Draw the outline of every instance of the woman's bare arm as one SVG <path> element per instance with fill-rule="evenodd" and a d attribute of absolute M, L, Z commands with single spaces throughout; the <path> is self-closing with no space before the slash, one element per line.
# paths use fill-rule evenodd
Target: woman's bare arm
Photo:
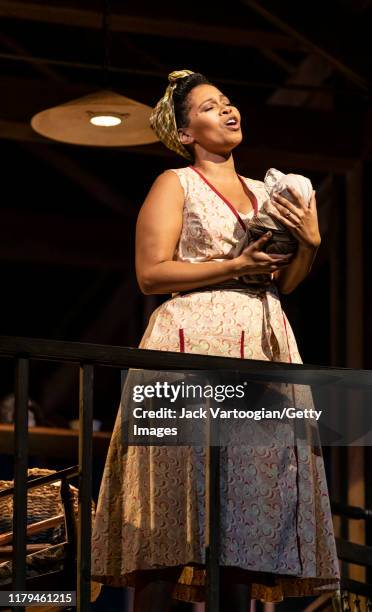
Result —
<path fill-rule="evenodd" d="M 164 294 L 201 287 L 210 284 L 222 282 L 243 274 L 256 273 L 266 274 L 278 269 L 288 260 L 283 258 L 283 262 L 271 258 L 260 250 L 267 238 L 262 238 L 244 251 L 244 255 L 221 262 L 190 263 L 172 260 L 181 234 L 183 218 L 184 192 L 176 173 L 167 170 L 156 179 L 142 206 L 137 220 L 136 233 L 136 250 L 135 263 L 137 279 L 142 292 L 147 295 L 152 294 Z"/>
<path fill-rule="evenodd" d="M 278 271 L 274 273 L 274 278 L 281 293 L 288 294 L 292 292 L 304 279 L 309 274 L 318 249 L 321 242 L 318 221 L 315 192 L 313 192 L 309 205 L 293 187 L 287 187 L 294 199 L 294 204 L 279 194 L 273 197 L 273 202 L 276 207 L 278 212 L 272 215 L 288 228 L 298 241 L 298 249 L 295 255 L 286 269 Z"/>
<path fill-rule="evenodd" d="M 306 277 L 310 271 L 318 249 L 318 246 L 308 246 L 301 244 L 299 244 L 297 252 L 286 269 L 274 272 L 274 278 L 280 292 L 284 294 L 290 294 Z"/>

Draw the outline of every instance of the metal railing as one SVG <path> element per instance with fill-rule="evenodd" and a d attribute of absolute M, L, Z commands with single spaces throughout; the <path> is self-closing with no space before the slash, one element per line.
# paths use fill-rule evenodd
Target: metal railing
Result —
<path fill-rule="evenodd" d="M 340 607 L 343 612 L 361 612 L 361 606 L 360 597 L 366 598 L 366 611 L 372 611 L 372 584 L 349 578 L 346 574 L 341 574 L 341 594 Z M 336 537 L 336 543 L 338 558 L 345 563 L 359 565 L 371 570 L 372 566 L 372 547 L 351 542 L 343 538 Z M 331 507 L 333 514 L 344 518 L 358 520 L 372 520 L 372 510 L 349 505 L 333 501 Z M 350 597 L 351 601 L 352 609 L 350 606 Z M 354 601 L 351 597 L 354 596 Z"/>
<path fill-rule="evenodd" d="M 91 541 L 92 455 L 92 431 L 94 367 L 107 366 L 125 370 L 131 368 L 163 370 L 225 370 L 247 372 L 258 369 L 269 377 L 274 372 L 280 371 L 288 382 L 296 379 L 296 373 L 301 373 L 302 385 L 304 381 L 304 372 L 309 371 L 311 385 L 311 374 L 315 369 L 318 377 L 329 377 L 330 371 L 337 375 L 338 369 L 321 366 L 305 365 L 212 356 L 93 344 L 15 337 L 0 336 L 0 356 L 15 359 L 15 426 L 14 505 L 13 521 L 14 543 L 13 566 L 13 590 L 25 590 L 26 584 L 27 467 L 28 459 L 28 410 L 29 366 L 30 360 L 41 360 L 73 363 L 80 367 L 79 398 L 79 446 L 78 479 L 79 497 L 77 543 L 77 611 L 84 612 L 90 609 Z M 207 449 L 206 480 L 206 515 L 209 519 L 206 528 L 209 544 L 206 548 L 206 571 L 207 577 L 206 608 L 208 612 L 219 612 L 219 550 L 220 546 L 219 497 L 220 468 L 218 447 L 211 446 Z"/>

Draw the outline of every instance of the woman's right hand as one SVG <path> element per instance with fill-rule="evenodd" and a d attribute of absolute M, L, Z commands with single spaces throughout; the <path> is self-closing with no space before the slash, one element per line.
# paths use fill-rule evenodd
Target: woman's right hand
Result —
<path fill-rule="evenodd" d="M 235 260 L 238 268 L 237 272 L 238 276 L 249 274 L 270 274 L 289 265 L 291 259 L 293 254 L 284 255 L 280 254 L 268 254 L 261 250 L 272 236 L 272 232 L 268 231 L 264 235 L 244 249 L 240 255 Z"/>

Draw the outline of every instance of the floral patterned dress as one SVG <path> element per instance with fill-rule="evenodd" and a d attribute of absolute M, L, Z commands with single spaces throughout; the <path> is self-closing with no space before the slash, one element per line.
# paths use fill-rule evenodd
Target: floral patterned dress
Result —
<path fill-rule="evenodd" d="M 338 589 L 339 571 L 322 453 L 319 445 L 274 444 L 265 446 L 221 447 L 221 542 L 220 565 L 251 585 L 251 596 L 262 601 L 279 601 L 288 596 L 314 595 Z M 92 538 L 92 578 L 112 586 L 135 586 L 138 578 L 144 571 L 180 567 L 182 571 L 174 587 L 174 597 L 189 601 L 204 601 L 205 591 L 204 502 L 205 452 L 203 447 L 167 446 L 123 446 L 120 433 L 121 414 L 126 408 L 121 404 L 114 428 L 102 480 Z M 275 283 L 245 291 L 219 290 L 174 294 L 153 312 L 140 344 L 140 348 L 297 363 L 302 363 L 293 332 L 281 305 Z M 192 167 L 173 170 L 178 176 L 185 193 L 182 230 L 174 256 L 175 260 L 197 264 L 210 261 L 221 261 L 238 256 L 246 245 L 246 230 L 254 212 L 241 214 Z M 241 177 L 246 184 L 257 211 L 268 197 L 264 182 Z"/>

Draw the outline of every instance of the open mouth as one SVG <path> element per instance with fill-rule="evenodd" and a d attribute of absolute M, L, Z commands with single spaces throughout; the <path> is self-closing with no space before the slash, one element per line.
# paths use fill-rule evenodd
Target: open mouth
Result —
<path fill-rule="evenodd" d="M 237 119 L 232 117 L 232 118 L 229 119 L 224 123 L 225 127 L 229 128 L 230 129 L 236 129 L 234 130 L 240 129 L 240 123 Z"/>

